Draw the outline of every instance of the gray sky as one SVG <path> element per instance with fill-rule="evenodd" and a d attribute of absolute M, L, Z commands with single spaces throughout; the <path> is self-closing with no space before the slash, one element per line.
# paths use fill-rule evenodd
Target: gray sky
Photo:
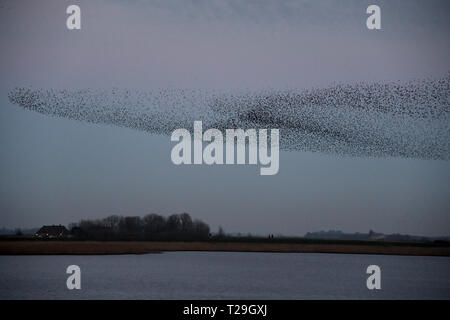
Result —
<path fill-rule="evenodd" d="M 21 109 L 8 101 L 7 94 L 14 86 L 40 88 L 183 88 L 222 89 L 308 88 L 361 81 L 392 81 L 445 76 L 450 72 L 449 1 L 377 1 L 382 11 L 382 31 L 369 31 L 365 26 L 365 8 L 374 1 L 165 1 L 124 4 L 118 1 L 78 1 L 82 11 L 82 30 L 70 31 L 65 28 L 65 9 L 72 1 L 0 1 L 0 144 L 0 227 L 30 227 L 56 223 L 67 224 L 83 218 L 100 218 L 110 214 L 139 215 L 156 212 L 166 215 L 185 211 L 208 222 L 214 229 L 221 224 L 228 232 L 277 233 L 302 235 L 309 230 L 338 229 L 351 232 L 368 230 L 433 235 L 450 234 L 450 163 L 446 161 L 430 161 L 393 158 L 355 158 L 303 152 L 280 152 L 280 172 L 274 176 L 260 176 L 257 166 L 174 166 L 170 160 L 171 138 L 105 125 L 93 125 L 64 119 L 48 117 Z"/>

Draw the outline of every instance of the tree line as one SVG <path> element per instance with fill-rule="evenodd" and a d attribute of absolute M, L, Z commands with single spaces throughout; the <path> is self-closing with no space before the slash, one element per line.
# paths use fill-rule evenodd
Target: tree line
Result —
<path fill-rule="evenodd" d="M 174 214 L 167 217 L 152 213 L 143 217 L 135 216 L 125 216 L 112 215 L 100 220 L 82 220 L 77 223 L 73 223 L 69 225 L 70 232 L 74 237 L 82 239 L 96 239 L 100 240 L 123 239 L 167 240 L 202 240 L 207 239 L 210 235 L 210 229 L 209 225 L 199 219 L 193 220 L 188 213 Z"/>

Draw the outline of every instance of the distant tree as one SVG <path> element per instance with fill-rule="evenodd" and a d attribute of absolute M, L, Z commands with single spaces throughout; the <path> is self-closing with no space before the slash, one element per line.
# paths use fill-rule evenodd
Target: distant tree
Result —
<path fill-rule="evenodd" d="M 166 222 L 165 218 L 157 214 L 152 213 L 147 215 L 143 217 L 142 221 L 143 221 L 144 232 L 149 236 L 155 236 L 164 232 L 166 226 Z"/>
<path fill-rule="evenodd" d="M 116 215 L 111 215 L 103 219 L 103 225 L 107 228 L 109 228 L 114 231 L 118 231 L 119 227 L 120 217 Z"/>
<path fill-rule="evenodd" d="M 219 226 L 218 228 L 218 232 L 217 236 L 220 237 L 225 237 L 225 232 L 223 228 L 221 227 L 223 226 Z"/>
<path fill-rule="evenodd" d="M 179 217 L 181 224 L 181 229 L 185 232 L 191 232 L 193 228 L 193 222 L 189 214 L 187 213 L 183 213 L 179 215 Z"/>
<path fill-rule="evenodd" d="M 136 216 L 131 216 L 133 217 L 124 217 L 124 218 L 120 220 L 119 224 L 121 232 L 127 235 L 135 235 L 141 233 L 141 222 L 140 217 Z"/>
<path fill-rule="evenodd" d="M 210 229 L 209 225 L 200 220 L 195 220 L 194 225 L 195 232 L 196 238 L 202 239 L 206 239 L 209 237 Z"/>
<path fill-rule="evenodd" d="M 18 236 L 22 236 L 23 234 L 22 230 L 20 228 L 16 228 L 18 229 L 15 229 L 15 235 Z"/>
<path fill-rule="evenodd" d="M 167 229 L 169 233 L 173 233 L 176 232 L 181 231 L 182 224 L 180 216 L 181 215 L 175 214 L 171 215 L 167 218 Z"/>
<path fill-rule="evenodd" d="M 75 237 L 87 239 L 120 239 L 124 238 L 131 239 L 154 239 L 183 240 L 208 239 L 210 229 L 208 225 L 202 221 L 198 220 L 193 221 L 188 213 L 176 214 L 171 215 L 167 218 L 154 213 L 146 215 L 142 218 L 137 216 L 125 217 L 112 215 L 101 220 L 82 220 L 77 223 L 70 224 L 70 230 Z"/>
<path fill-rule="evenodd" d="M 68 226 L 68 230 L 70 231 L 74 228 L 78 227 L 78 223 L 70 223 Z"/>

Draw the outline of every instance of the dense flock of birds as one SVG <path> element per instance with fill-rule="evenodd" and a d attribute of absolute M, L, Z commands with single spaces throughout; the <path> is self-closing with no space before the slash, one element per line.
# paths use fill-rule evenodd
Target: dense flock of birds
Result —
<path fill-rule="evenodd" d="M 120 89 L 102 90 L 67 90 L 16 88 L 9 93 L 9 101 L 26 109 L 36 111 L 42 114 L 89 122 L 122 126 L 158 134 L 169 134 L 178 127 L 193 131 L 193 121 L 199 120 L 203 121 L 203 129 L 214 128 L 221 130 L 231 128 L 280 129 L 280 147 L 284 150 L 299 150 L 356 156 L 401 157 L 450 160 L 450 75 L 440 79 L 429 79 L 398 83 L 362 83 L 342 85 L 301 91 L 289 90 L 270 90 L 247 92 L 215 92 L 200 90 L 189 90 L 167 89 L 144 91 Z"/>

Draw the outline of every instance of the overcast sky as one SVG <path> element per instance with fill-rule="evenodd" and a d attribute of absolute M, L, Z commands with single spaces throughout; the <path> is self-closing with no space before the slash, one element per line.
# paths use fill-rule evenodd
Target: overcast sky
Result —
<path fill-rule="evenodd" d="M 448 75 L 450 70 L 449 1 L 186 1 L 141 1 L 131 4 L 114 1 L 76 1 L 82 11 L 82 30 L 67 31 L 65 8 L 74 1 L 18 1 L 0 0 L 0 182 L 0 227 L 36 227 L 46 224 L 66 224 L 85 218 L 100 218 L 111 214 L 140 215 L 155 212 L 165 215 L 186 212 L 207 222 L 215 229 L 220 225 L 228 232 L 301 235 L 309 231 L 336 229 L 350 232 L 374 230 L 387 233 L 397 232 L 424 235 L 450 235 L 450 163 L 446 161 L 346 157 L 304 152 L 280 152 L 280 172 L 274 176 L 260 176 L 257 166 L 174 166 L 170 160 L 171 138 L 105 125 L 94 125 L 65 119 L 49 117 L 19 108 L 8 101 L 7 93 L 14 87 L 53 88 L 162 88 L 249 89 L 282 88 L 299 89 L 328 86 L 337 83 L 400 81 Z M 382 31 L 369 31 L 365 26 L 367 5 L 380 4 L 382 12 Z"/>

